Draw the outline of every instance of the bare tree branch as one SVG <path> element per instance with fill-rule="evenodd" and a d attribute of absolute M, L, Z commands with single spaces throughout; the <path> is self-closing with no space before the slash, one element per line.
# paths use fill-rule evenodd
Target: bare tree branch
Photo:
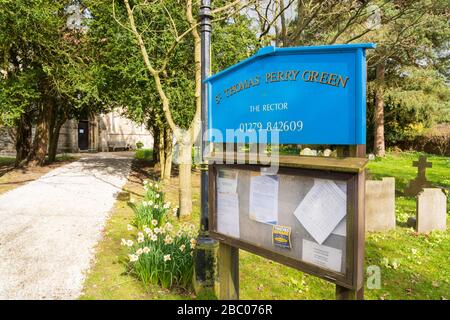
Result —
<path fill-rule="evenodd" d="M 260 39 L 266 35 L 270 30 L 270 29 L 272 26 L 277 20 L 294 2 L 294 0 L 290 0 L 286 6 L 281 10 L 275 14 L 275 16 L 272 20 L 268 22 L 267 26 L 260 35 L 259 37 Z M 268 9 L 269 6 L 267 6 L 266 9 L 266 17 L 267 17 Z M 268 21 L 268 19 L 267 18 L 264 20 Z"/>
<path fill-rule="evenodd" d="M 128 18 L 130 23 L 131 31 L 134 35 L 137 41 L 139 46 L 146 66 L 148 70 L 153 77 L 155 81 L 156 87 L 162 103 L 164 113 L 167 121 L 171 129 L 176 137 L 179 138 L 180 128 L 176 125 L 174 121 L 169 107 L 170 103 L 168 98 L 165 93 L 162 87 L 161 78 L 160 80 L 159 72 L 155 70 L 150 61 L 148 53 L 144 42 L 140 33 L 138 32 L 135 21 L 132 8 L 130 7 L 129 0 L 124 0 L 125 5 L 127 10 Z"/>

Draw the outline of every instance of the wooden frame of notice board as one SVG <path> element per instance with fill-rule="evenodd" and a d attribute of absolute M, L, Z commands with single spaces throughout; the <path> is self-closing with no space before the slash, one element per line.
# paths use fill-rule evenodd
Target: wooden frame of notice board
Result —
<path fill-rule="evenodd" d="M 285 184 L 301 181 L 308 184 L 312 180 L 314 186 L 316 179 L 338 182 L 346 187 L 346 220 L 345 237 L 333 236 L 326 240 L 332 243 L 329 247 L 327 242 L 316 244 L 305 230 L 300 230 L 303 226 L 294 222 L 292 226 L 292 247 L 285 249 L 269 244 L 267 237 L 268 230 L 273 227 L 263 223 L 247 220 L 248 213 L 245 208 L 250 202 L 247 195 L 249 176 L 257 176 L 261 169 L 268 166 L 257 164 L 226 164 L 221 154 L 209 159 L 209 221 L 211 237 L 236 249 L 242 249 L 324 279 L 342 287 L 356 291 L 361 289 L 363 285 L 364 245 L 364 201 L 365 183 L 364 170 L 367 160 L 363 158 L 339 158 L 280 156 L 278 175 L 280 183 L 280 189 L 284 182 L 284 192 L 277 195 L 278 202 L 277 210 L 281 213 L 280 220 L 290 221 L 292 210 L 292 199 L 297 191 L 291 187 L 287 188 Z M 238 201 L 239 222 L 241 234 L 237 237 L 219 231 L 217 212 L 218 202 L 217 174 L 222 170 L 231 170 L 237 172 L 240 178 L 236 178 Z M 342 267 L 339 272 L 319 266 L 318 264 L 304 261 L 305 253 L 305 243 L 338 250 L 330 246 L 336 246 L 341 249 L 341 259 Z M 234 279 L 234 290 L 238 290 L 238 265 L 226 265 L 221 267 Z M 283 202 L 284 193 L 295 193 L 290 199 Z M 307 194 L 312 187 L 304 192 Z M 219 264 L 219 274 L 221 268 Z"/>

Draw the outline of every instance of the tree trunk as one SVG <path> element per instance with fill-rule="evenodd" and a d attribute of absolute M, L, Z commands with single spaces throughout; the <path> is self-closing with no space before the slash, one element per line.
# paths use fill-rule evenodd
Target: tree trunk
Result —
<path fill-rule="evenodd" d="M 54 126 L 55 127 L 50 130 L 49 147 L 48 156 L 48 160 L 50 163 L 55 161 L 56 159 L 58 144 L 60 134 L 60 130 L 65 121 L 65 118 L 57 120 Z"/>
<path fill-rule="evenodd" d="M 172 161 L 173 149 L 173 135 L 171 129 L 167 126 L 164 130 L 164 154 L 165 160 L 163 178 L 164 181 L 169 181 L 171 176 Z"/>
<path fill-rule="evenodd" d="M 158 139 L 158 149 L 159 153 L 158 158 L 159 158 L 160 174 L 160 179 L 162 180 L 164 179 L 165 165 L 165 151 L 164 153 L 165 147 L 164 134 L 164 130 L 163 128 L 160 132 Z"/>
<path fill-rule="evenodd" d="M 192 155 L 192 145 L 191 141 L 186 139 L 178 142 L 179 148 L 179 154 L 178 158 L 179 166 L 179 200 L 180 216 L 187 216 L 191 214 L 192 210 L 192 192 L 191 177 Z"/>
<path fill-rule="evenodd" d="M 49 99 L 47 104 L 43 105 L 39 113 L 33 145 L 31 152 L 28 157 L 28 166 L 43 166 L 45 163 L 45 157 L 46 157 L 49 139 L 49 132 L 53 109 L 53 102 Z"/>
<path fill-rule="evenodd" d="M 159 162 L 159 141 L 160 129 L 158 125 L 153 124 L 152 127 L 153 139 L 154 139 L 152 159 L 155 164 Z"/>
<path fill-rule="evenodd" d="M 280 0 L 279 5 L 280 12 L 281 30 L 281 36 L 282 46 L 286 47 L 287 45 L 287 30 L 285 14 L 285 9 L 284 0 Z"/>
<path fill-rule="evenodd" d="M 17 167 L 21 165 L 27 158 L 29 154 L 31 149 L 32 139 L 32 128 L 31 115 L 28 113 L 23 113 L 20 118 L 18 123 L 16 136 L 15 143 L 16 155 L 15 166 Z"/>
<path fill-rule="evenodd" d="M 378 156 L 385 156 L 385 150 L 384 127 L 384 89 L 385 71 L 385 67 L 384 63 L 379 63 L 376 68 L 376 76 L 375 99 L 375 106 L 374 115 L 375 119 L 374 146 L 374 153 Z"/>

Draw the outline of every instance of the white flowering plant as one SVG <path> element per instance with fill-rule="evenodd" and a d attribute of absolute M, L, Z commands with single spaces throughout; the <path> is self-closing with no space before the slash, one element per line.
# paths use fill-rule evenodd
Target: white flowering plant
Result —
<path fill-rule="evenodd" d="M 152 220 L 157 220 L 158 224 L 161 225 L 167 221 L 167 214 L 170 209 L 170 202 L 164 202 L 164 194 L 160 188 L 158 183 L 145 180 L 144 183 L 144 196 L 143 201 L 137 204 L 130 201 L 129 205 L 133 210 L 135 214 L 135 218 L 133 223 L 136 228 L 141 229 L 146 225 L 150 225 Z"/>
<path fill-rule="evenodd" d="M 128 225 L 127 230 L 133 233 L 134 239 L 122 239 L 121 244 L 128 249 L 127 265 L 130 271 L 146 285 L 155 284 L 168 288 L 176 286 L 188 289 L 192 286 L 193 268 L 193 251 L 195 247 L 197 234 L 195 226 L 185 223 L 177 228 L 171 223 L 177 212 L 177 208 L 171 208 L 169 203 L 164 201 L 164 194 L 157 183 L 144 180 L 144 198 L 140 203 L 130 202 L 130 207 L 135 211 L 134 226 Z"/>
<path fill-rule="evenodd" d="M 187 289 L 191 288 L 193 273 L 193 253 L 196 243 L 196 234 L 194 225 L 183 224 L 177 231 L 169 221 L 160 226 L 155 219 L 152 224 L 144 227 L 141 231 L 138 228 L 135 240 L 122 239 L 122 245 L 128 247 L 128 260 L 127 264 L 130 271 L 146 285 L 151 284 L 155 284 L 160 285 L 165 288 L 176 286 Z"/>

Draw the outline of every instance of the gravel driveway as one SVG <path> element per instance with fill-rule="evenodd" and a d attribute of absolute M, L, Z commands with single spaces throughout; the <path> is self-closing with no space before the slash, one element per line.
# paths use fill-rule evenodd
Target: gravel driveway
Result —
<path fill-rule="evenodd" d="M 95 245 L 100 238 L 103 227 L 115 200 L 115 195 L 125 183 L 131 167 L 131 157 L 108 153 L 86 157 L 52 171 L 35 181 L 0 196 L 0 299 L 76 299 L 81 293 L 85 273 L 88 269 L 94 254 L 93 250 Z"/>

